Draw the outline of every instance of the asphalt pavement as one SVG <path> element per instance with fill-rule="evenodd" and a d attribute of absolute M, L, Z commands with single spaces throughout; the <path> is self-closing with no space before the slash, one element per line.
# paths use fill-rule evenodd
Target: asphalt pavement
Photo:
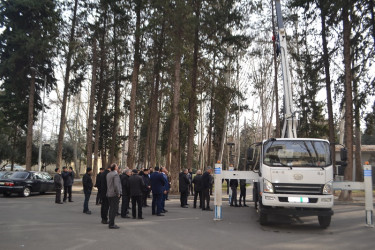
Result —
<path fill-rule="evenodd" d="M 192 201 L 189 208 L 180 208 L 178 199 L 172 199 L 166 202 L 167 214 L 163 217 L 152 216 L 150 206 L 143 209 L 144 220 L 124 219 L 116 216 L 116 223 L 121 229 L 108 229 L 108 226 L 100 223 L 100 206 L 95 206 L 95 196 L 91 197 L 89 205 L 92 215 L 83 214 L 83 195 L 79 193 L 73 193 L 73 202 L 60 205 L 54 203 L 54 194 L 35 195 L 25 198 L 14 196 L 8 198 L 0 197 L 0 250 L 27 249 L 106 249 L 164 249 L 261 249 L 373 249 L 375 229 L 365 227 L 364 206 L 357 204 L 335 205 L 334 214 L 330 228 L 324 230 L 320 228 L 316 217 L 295 218 L 291 217 L 271 217 L 269 225 L 261 227 L 258 222 L 258 215 L 253 207 L 253 203 L 248 202 L 249 207 L 229 207 L 228 203 L 224 201 L 222 221 L 213 221 L 213 212 L 191 208 Z"/>

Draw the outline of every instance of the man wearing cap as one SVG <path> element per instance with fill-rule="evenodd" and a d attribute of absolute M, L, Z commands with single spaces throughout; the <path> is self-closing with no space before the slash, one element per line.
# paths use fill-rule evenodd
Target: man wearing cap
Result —
<path fill-rule="evenodd" d="M 118 168 L 117 164 L 112 164 L 111 167 L 111 172 L 108 173 L 106 177 L 107 185 L 107 195 L 109 203 L 109 228 L 112 229 L 116 229 L 120 228 L 115 224 L 115 217 L 118 211 L 119 202 L 122 192 L 121 182 L 117 171 L 119 169 Z"/>
<path fill-rule="evenodd" d="M 85 197 L 84 202 L 83 213 L 90 214 L 91 214 L 91 210 L 90 212 L 88 205 L 92 190 L 93 186 L 93 183 L 91 178 L 92 172 L 92 168 L 88 167 L 90 168 L 87 168 L 86 173 L 83 177 L 82 180 L 83 188 Z"/>

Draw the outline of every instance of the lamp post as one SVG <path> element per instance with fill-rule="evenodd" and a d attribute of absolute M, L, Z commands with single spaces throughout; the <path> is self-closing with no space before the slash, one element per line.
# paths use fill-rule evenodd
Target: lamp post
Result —
<path fill-rule="evenodd" d="M 44 115 L 45 97 L 46 94 L 45 93 L 46 89 L 47 75 L 45 75 L 44 78 L 43 92 L 42 109 L 41 119 L 40 134 L 39 143 L 38 160 L 38 171 L 41 171 L 41 161 L 42 151 L 42 147 L 43 139 L 42 141 L 43 131 Z M 31 68 L 32 70 L 40 74 L 40 73 L 36 68 L 32 67 Z"/>

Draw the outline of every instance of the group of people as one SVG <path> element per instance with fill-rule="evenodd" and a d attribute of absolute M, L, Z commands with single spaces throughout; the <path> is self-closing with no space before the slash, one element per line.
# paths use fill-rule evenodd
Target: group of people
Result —
<path fill-rule="evenodd" d="M 69 167 L 69 169 L 65 166 L 63 167 L 63 171 L 60 175 L 60 168 L 56 168 L 55 171 L 56 173 L 54 177 L 54 181 L 56 189 L 56 196 L 55 203 L 60 204 L 62 204 L 68 200 L 69 202 L 73 202 L 72 197 L 72 186 L 74 182 L 74 177 L 75 175 L 72 167 Z M 61 198 L 62 188 L 64 191 L 63 201 L 62 203 Z"/>
<path fill-rule="evenodd" d="M 135 169 L 125 169 L 121 174 L 117 165 L 118 164 L 113 164 L 105 170 L 101 169 L 96 181 L 95 186 L 98 190 L 96 202 L 97 205 L 101 204 L 101 223 L 108 224 L 110 229 L 115 229 L 119 228 L 115 223 L 115 218 L 118 214 L 123 218 L 143 219 L 142 207 L 148 207 L 147 200 L 152 190 L 152 214 L 158 216 L 163 216 L 167 211 L 165 208 L 165 201 L 170 188 L 170 183 L 168 177 L 168 170 L 164 168 L 155 167 L 155 169 L 145 169 L 142 171 Z M 129 215 L 129 204 L 131 201 L 131 218 Z M 121 210 L 119 211 L 120 206 L 119 205 L 121 199 Z"/>
<path fill-rule="evenodd" d="M 143 219 L 142 207 L 148 207 L 147 201 L 152 191 L 152 215 L 161 216 L 168 212 L 165 208 L 165 201 L 167 200 L 171 182 L 168 174 L 168 170 L 164 167 L 158 167 L 147 169 L 140 171 L 136 169 L 126 169 L 121 172 L 117 164 L 112 164 L 105 169 L 101 168 L 96 178 L 95 186 L 98 190 L 96 201 L 96 205 L 101 205 L 101 224 L 108 224 L 110 229 L 116 229 L 120 228 L 115 224 L 115 217 L 119 215 L 123 218 Z M 212 168 L 207 166 L 205 173 L 198 169 L 193 179 L 192 171 L 186 169 L 179 174 L 180 205 L 183 209 L 188 207 L 187 199 L 189 194 L 194 195 L 194 199 L 193 208 L 197 207 L 198 196 L 199 198 L 199 208 L 206 211 L 212 211 L 210 204 L 210 191 L 213 185 Z M 61 191 L 64 186 L 64 203 L 67 199 L 73 203 L 71 192 L 74 179 L 74 172 L 71 167 L 69 171 L 65 166 L 61 175 L 59 167 L 55 169 L 56 174 L 54 178 L 56 189 L 56 203 L 61 204 Z M 91 177 L 93 173 L 92 168 L 87 168 L 86 172 L 82 179 L 83 189 L 85 197 L 83 209 L 83 213 L 92 214 L 88 206 L 93 186 L 92 178 Z M 231 206 L 237 206 L 237 194 L 238 180 L 230 180 L 230 186 L 232 190 L 232 195 Z M 239 204 L 241 205 L 242 198 L 245 207 L 246 185 L 246 180 L 240 180 L 240 188 L 241 192 Z M 131 218 L 129 215 L 130 203 L 131 201 Z M 120 199 L 121 201 L 121 210 L 120 207 Z"/>
<path fill-rule="evenodd" d="M 186 208 L 188 207 L 187 198 L 188 200 L 188 195 L 190 191 L 189 187 L 194 185 L 193 190 L 194 188 L 194 200 L 193 207 L 196 208 L 197 206 L 197 199 L 199 195 L 199 206 L 202 210 L 211 211 L 210 204 L 210 189 L 212 189 L 213 181 L 212 173 L 212 169 L 209 165 L 203 175 L 199 169 L 193 179 L 191 174 L 187 168 L 179 174 L 179 183 L 180 199 L 180 203 L 181 207 Z"/>

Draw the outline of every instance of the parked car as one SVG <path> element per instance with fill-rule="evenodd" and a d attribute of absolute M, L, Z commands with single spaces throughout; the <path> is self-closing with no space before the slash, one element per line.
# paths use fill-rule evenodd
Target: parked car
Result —
<path fill-rule="evenodd" d="M 13 167 L 13 171 L 25 171 L 25 168 L 19 165 L 14 165 Z M 3 166 L 1 169 L 1 171 L 11 171 L 11 165 L 5 165 L 7 166 Z"/>
<path fill-rule="evenodd" d="M 40 193 L 55 192 L 55 187 L 53 179 L 48 173 L 44 172 L 27 171 L 15 172 L 7 178 L 0 178 L 0 193 L 3 193 L 4 196 L 9 196 L 13 193 L 17 193 L 21 196 L 28 197 L 32 193 L 38 192 Z"/>

